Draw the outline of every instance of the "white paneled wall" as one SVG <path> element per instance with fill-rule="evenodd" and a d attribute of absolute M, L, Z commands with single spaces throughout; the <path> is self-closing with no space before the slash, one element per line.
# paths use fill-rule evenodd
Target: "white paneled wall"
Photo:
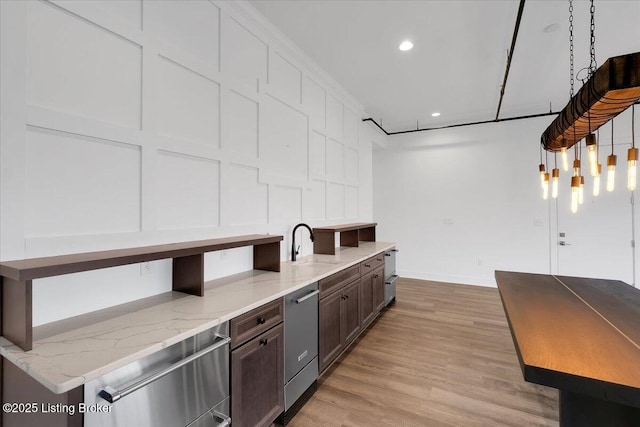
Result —
<path fill-rule="evenodd" d="M 245 2 L 189 1 L 0 1 L 2 108 L 0 198 L 0 259 L 5 260 L 254 233 L 283 234 L 282 259 L 288 258 L 292 226 L 301 221 L 316 225 L 372 219 L 372 143 L 381 136 L 362 123 L 363 107 Z M 35 325 L 170 290 L 171 262 L 156 261 L 148 275 L 138 265 L 34 281 L 34 321 Z M 240 249 L 206 255 L 205 278 L 209 279 L 251 268 L 251 250 Z M 302 234 L 298 237 L 303 253 L 311 253 L 311 242 Z"/>

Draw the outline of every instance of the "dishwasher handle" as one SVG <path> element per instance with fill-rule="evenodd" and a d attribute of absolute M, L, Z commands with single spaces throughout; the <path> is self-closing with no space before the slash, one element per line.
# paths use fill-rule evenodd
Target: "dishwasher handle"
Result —
<path fill-rule="evenodd" d="M 307 300 L 320 293 L 319 290 L 314 290 L 314 291 L 300 298 L 294 299 L 295 304 L 299 304 Z"/>
<path fill-rule="evenodd" d="M 224 336 L 217 335 L 220 339 L 213 344 L 204 348 L 156 373 L 144 378 L 137 382 L 121 390 L 118 390 L 110 386 L 106 386 L 97 394 L 109 403 L 114 403 L 132 393 L 169 374 L 174 371 L 191 362 L 230 343 L 232 338 Z"/>

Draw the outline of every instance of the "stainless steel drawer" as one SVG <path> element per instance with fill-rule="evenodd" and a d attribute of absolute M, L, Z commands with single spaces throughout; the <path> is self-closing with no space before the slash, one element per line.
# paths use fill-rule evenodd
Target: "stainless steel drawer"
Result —
<path fill-rule="evenodd" d="M 385 277 L 389 277 L 396 274 L 396 255 L 399 249 L 394 248 L 389 250 L 385 254 Z"/>
<path fill-rule="evenodd" d="M 389 304 L 393 300 L 395 299 L 396 295 L 396 282 L 398 277 L 397 275 L 393 275 L 385 279 L 385 289 L 384 293 L 385 299 L 385 306 Z"/>
<path fill-rule="evenodd" d="M 229 351 L 228 322 L 206 331 L 86 383 L 84 387 L 84 402 L 89 405 L 110 406 L 110 411 L 106 413 L 88 412 L 84 414 L 84 427 L 146 426 L 163 427 L 175 427 L 186 426 L 211 409 L 217 406 L 229 396 Z"/>
<path fill-rule="evenodd" d="M 230 398 L 227 398 L 217 406 L 201 416 L 188 425 L 187 427 L 227 427 L 231 425 L 231 419 L 226 414 L 230 414 Z"/>

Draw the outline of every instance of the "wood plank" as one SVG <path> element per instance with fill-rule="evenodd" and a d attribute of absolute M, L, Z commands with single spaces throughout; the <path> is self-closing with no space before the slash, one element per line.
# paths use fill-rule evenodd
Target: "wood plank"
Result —
<path fill-rule="evenodd" d="M 621 281 L 563 276 L 558 276 L 558 279 L 616 327 L 640 348 L 640 290 Z"/>
<path fill-rule="evenodd" d="M 274 243 L 283 240 L 283 236 L 275 235 L 259 235 L 255 234 L 222 238 L 140 247 L 66 255 L 11 261 L 0 263 L 0 275 L 9 278 L 20 281 L 73 273 L 161 259 L 183 257 L 214 251 L 246 246 Z"/>
<path fill-rule="evenodd" d="M 637 368 L 640 357 L 640 349 L 584 303 L 552 276 L 537 274 L 505 272 L 496 272 L 496 279 L 521 365 L 525 380 L 572 392 L 587 394 L 593 397 L 625 405 L 640 406 L 640 372 Z"/>
<path fill-rule="evenodd" d="M 340 246 L 353 247 L 359 247 L 358 232 L 357 228 L 356 230 L 344 231 L 340 233 Z"/>
<path fill-rule="evenodd" d="M 359 237 L 358 237 L 360 241 L 368 241 L 375 242 L 376 240 L 376 228 L 374 227 L 366 227 L 368 228 L 363 228 L 359 230 Z"/>
<path fill-rule="evenodd" d="M 320 254 L 335 255 L 335 233 L 332 231 L 319 231 L 314 228 L 314 235 L 313 250 L 314 254 Z"/>
<path fill-rule="evenodd" d="M 280 271 L 280 241 L 271 243 L 253 246 L 253 267 L 254 269 L 278 272 Z"/>
<path fill-rule="evenodd" d="M 9 340 L 22 349 L 28 351 L 32 349 L 33 338 L 32 335 L 32 281 L 28 280 L 22 282 L 6 278 L 2 278 L 2 336 Z"/>
<path fill-rule="evenodd" d="M 373 227 L 377 226 L 377 223 L 351 223 L 349 224 L 345 224 L 329 226 L 321 227 L 314 227 L 314 234 L 316 230 L 328 232 L 342 232 L 356 230 Z"/>
<path fill-rule="evenodd" d="M 319 380 L 319 389 L 291 421 L 289 427 L 327 426 L 376 427 L 419 426 L 470 426 L 493 425 L 521 427 L 531 425 L 558 426 L 558 392 L 553 389 L 524 382 L 497 289 L 399 278 L 397 282 L 397 302 L 389 306 Z"/>
<path fill-rule="evenodd" d="M 559 151 L 562 146 L 563 138 L 569 147 L 586 137 L 590 133 L 594 133 L 597 129 L 640 99 L 640 52 L 609 58 L 581 88 L 544 132 L 541 138 L 544 149 L 552 151 Z"/>
<path fill-rule="evenodd" d="M 173 258 L 172 283 L 172 290 L 198 296 L 204 296 L 204 253 L 183 257 Z"/>

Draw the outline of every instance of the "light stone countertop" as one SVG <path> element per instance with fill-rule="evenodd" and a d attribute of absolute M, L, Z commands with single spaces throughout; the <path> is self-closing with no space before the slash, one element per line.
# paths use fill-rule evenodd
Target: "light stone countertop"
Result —
<path fill-rule="evenodd" d="M 396 243 L 378 242 L 361 242 L 358 248 L 336 248 L 336 255 L 310 255 L 301 257 L 295 262 L 282 262 L 280 273 L 254 270 L 207 282 L 204 296 L 200 297 L 174 292 L 166 293 L 135 302 L 43 326 L 34 329 L 34 342 L 32 351 L 25 352 L 4 338 L 0 337 L 0 354 L 19 367 L 54 393 L 64 393 L 100 376 L 190 337 L 364 260 L 376 254 L 394 247 Z"/>

